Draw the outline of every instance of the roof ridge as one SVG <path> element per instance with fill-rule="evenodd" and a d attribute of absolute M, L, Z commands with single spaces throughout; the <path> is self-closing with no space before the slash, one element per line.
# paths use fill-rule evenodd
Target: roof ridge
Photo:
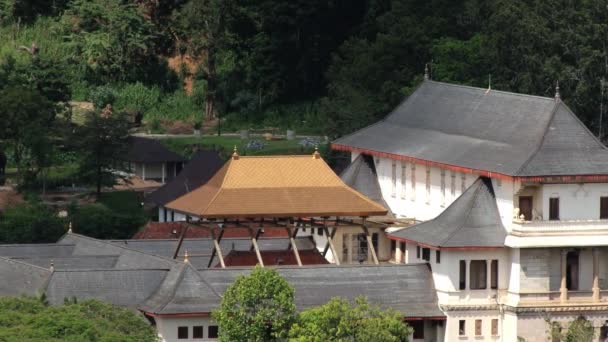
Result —
<path fill-rule="evenodd" d="M 540 150 L 543 145 L 548 131 L 550 126 L 554 119 L 558 109 L 560 106 L 562 102 L 560 101 L 555 104 L 553 110 L 552 108 L 551 116 L 547 123 L 546 127 L 545 127 L 543 135 L 536 147 L 536 148 L 517 171 L 513 175 L 517 175 L 521 173 L 525 168 L 534 158 Z"/>
<path fill-rule="evenodd" d="M 145 271 L 170 271 L 172 268 L 88 268 L 84 269 L 58 269 L 54 270 L 54 273 L 62 273 L 93 272 L 122 272 Z"/>
<path fill-rule="evenodd" d="M 175 261 L 172 259 L 165 258 L 157 255 L 130 248 L 124 246 L 119 244 L 117 241 L 117 243 L 111 242 L 105 242 L 108 241 L 113 241 L 111 240 L 105 240 L 97 239 L 83 235 L 75 233 L 66 233 L 69 235 L 76 236 L 82 238 L 88 239 L 88 240 L 113 246 L 141 254 L 174 263 Z M 125 241 L 127 240 L 123 240 L 121 241 Z"/>
<path fill-rule="evenodd" d="M 17 259 L 13 259 L 8 257 L 2 256 L 0 256 L 0 259 L 3 260 L 10 262 L 19 264 L 30 267 L 39 269 L 44 270 L 50 273 L 52 273 L 51 269 L 45 268 L 44 267 L 28 263 Z"/>
<path fill-rule="evenodd" d="M 534 98 L 540 99 L 544 99 L 550 101 L 555 101 L 554 97 L 526 94 L 502 90 L 490 89 L 490 93 L 494 92 L 511 95 L 518 96 Z M 428 82 L 443 85 L 460 88 L 464 88 L 477 90 L 485 92 L 489 89 L 485 88 L 460 84 L 444 82 L 433 80 L 425 80 Z"/>
<path fill-rule="evenodd" d="M 596 142 L 602 149 L 608 149 L 608 147 L 601 142 L 598 137 L 595 136 L 591 131 L 580 119 L 577 115 L 573 113 L 571 109 L 564 103 L 564 108 L 567 110 L 568 114 L 572 116 L 579 125 L 583 127 L 583 128 Z M 560 101 L 560 103 L 563 103 L 563 102 Z"/>
<path fill-rule="evenodd" d="M 158 311 L 162 311 L 171 301 L 174 297 L 176 292 L 184 277 L 187 264 L 183 263 L 178 266 L 175 267 L 180 267 L 179 270 L 179 274 L 177 279 L 175 285 L 171 287 L 170 292 L 171 295 L 170 298 L 160 305 L 160 307 Z M 163 283 L 165 282 L 170 275 L 171 271 L 169 271 L 165 276 L 164 280 L 163 278 Z M 162 291 L 162 283 L 158 286 L 158 291 Z M 144 302 L 149 298 L 150 298 L 155 295 L 156 295 L 157 291 L 156 290 L 155 293 L 150 295 Z"/>
<path fill-rule="evenodd" d="M 482 177 L 478 177 L 473 184 L 475 184 L 479 181 L 480 184 L 478 184 L 472 195 L 472 201 L 468 204 L 469 206 L 465 215 L 464 216 L 465 220 L 447 237 L 442 241 L 440 246 L 436 246 L 440 248 L 442 244 L 443 245 L 447 242 L 455 235 L 461 230 L 465 222 L 467 222 L 470 215 L 474 206 L 474 200 L 475 200 L 478 193 L 481 189 L 481 186 L 483 186 L 483 182 Z M 444 210 L 445 211 L 441 213 L 443 214 L 446 211 Z M 462 193 L 461 195 L 460 199 L 462 197 Z M 439 217 L 441 214 L 437 216 Z M 467 189 L 468 190 L 471 188 Z"/>
<path fill-rule="evenodd" d="M 188 262 L 187 267 L 190 267 L 203 283 L 219 298 L 221 299 L 223 296 L 208 282 L 207 281 L 197 269 L 189 263 Z"/>

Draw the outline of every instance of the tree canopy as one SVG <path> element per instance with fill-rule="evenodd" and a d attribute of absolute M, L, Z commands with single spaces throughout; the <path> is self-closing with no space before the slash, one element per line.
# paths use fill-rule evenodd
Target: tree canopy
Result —
<path fill-rule="evenodd" d="M 213 313 L 213 318 L 219 323 L 219 341 L 272 341 L 286 339 L 290 327 L 296 316 L 294 300 L 294 290 L 275 270 L 268 268 L 263 268 L 257 265 L 249 276 L 238 276 L 236 281 L 228 287 L 223 296 L 220 307 L 217 311 Z"/>
<path fill-rule="evenodd" d="M 94 300 L 89 300 L 80 302 L 72 301 L 67 301 L 65 305 L 57 306 L 48 306 L 42 299 L 25 297 L 21 298 L 0 297 L 0 340 L 10 342 L 54 342 L 101 341 L 132 342 L 158 341 L 157 333 L 151 325 L 140 315 L 129 310 Z"/>
<path fill-rule="evenodd" d="M 363 342 L 367 341 L 390 342 L 407 342 L 412 331 L 411 327 L 404 323 L 402 314 L 395 311 L 384 311 L 369 304 L 364 297 L 360 297 L 352 304 L 347 300 L 339 298 L 334 298 L 324 305 L 306 310 L 300 313 L 297 321 L 291 328 L 289 335 L 291 341 L 300 342 L 345 341 Z"/>

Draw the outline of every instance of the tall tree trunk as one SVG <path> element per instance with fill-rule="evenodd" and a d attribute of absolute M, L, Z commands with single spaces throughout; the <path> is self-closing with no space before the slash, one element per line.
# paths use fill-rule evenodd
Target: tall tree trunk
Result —
<path fill-rule="evenodd" d="M 205 119 L 210 121 L 214 119 L 216 116 L 215 106 L 217 82 L 216 66 L 215 57 L 215 49 L 212 42 L 207 50 L 206 67 L 206 79 L 207 83 L 206 98 Z"/>
<path fill-rule="evenodd" d="M 99 196 L 101 192 L 102 174 L 102 168 L 100 164 L 98 164 L 97 169 L 97 177 L 96 182 L 97 180 L 96 188 L 96 192 L 97 196 Z"/>

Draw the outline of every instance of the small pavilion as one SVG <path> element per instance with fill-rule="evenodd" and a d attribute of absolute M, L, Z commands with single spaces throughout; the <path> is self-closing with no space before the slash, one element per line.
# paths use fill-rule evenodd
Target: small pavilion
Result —
<path fill-rule="evenodd" d="M 346 185 L 325 162 L 317 151 L 310 155 L 268 156 L 239 156 L 236 148 L 231 158 L 207 183 L 167 204 L 166 208 L 185 215 L 187 224 L 208 230 L 214 244 L 209 267 L 217 255 L 222 268 L 226 265 L 219 243 L 227 230 L 238 228 L 247 228 L 251 242 L 251 250 L 255 252 L 259 265 L 265 266 L 258 245 L 259 236 L 267 229 L 284 229 L 289 236 L 291 249 L 298 265 L 303 266 L 295 240 L 299 228 L 309 227 L 322 229 L 327 239 L 323 254 L 330 249 L 334 256 L 339 255 L 333 241 L 336 231 L 344 226 L 358 225 L 366 236 L 374 264 L 379 264 L 367 226 L 366 218 L 373 216 L 382 216 L 387 214 L 387 209 Z M 335 264 L 340 266 L 340 259 L 335 257 Z M 358 218 L 356 222 L 351 218 Z"/>

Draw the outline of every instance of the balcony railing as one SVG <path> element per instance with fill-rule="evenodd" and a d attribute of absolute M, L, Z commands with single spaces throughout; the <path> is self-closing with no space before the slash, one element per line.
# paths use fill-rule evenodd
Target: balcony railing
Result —
<path fill-rule="evenodd" d="M 608 220 L 543 220 L 527 221 L 514 218 L 512 228 L 513 232 L 530 233 L 534 232 L 543 233 L 565 233 L 574 232 L 579 233 L 583 232 L 596 233 L 608 233 Z"/>

